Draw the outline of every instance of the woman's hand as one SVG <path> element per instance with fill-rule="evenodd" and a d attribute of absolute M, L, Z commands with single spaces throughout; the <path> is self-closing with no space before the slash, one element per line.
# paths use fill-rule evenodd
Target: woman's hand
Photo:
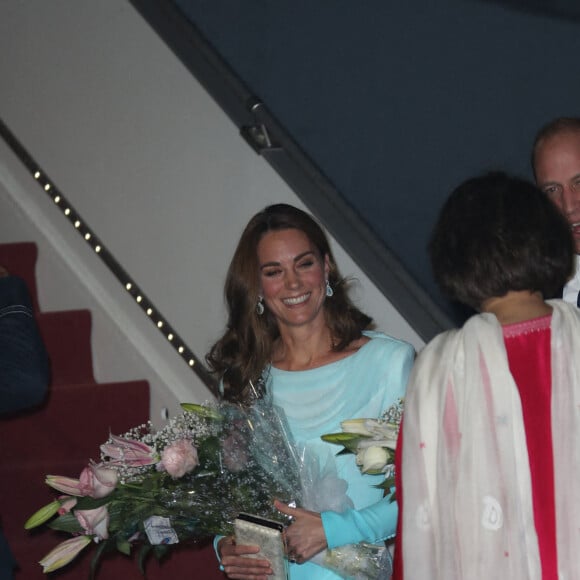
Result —
<path fill-rule="evenodd" d="M 268 580 L 269 575 L 274 574 L 269 562 L 265 560 L 245 557 L 245 555 L 258 553 L 261 549 L 257 546 L 248 546 L 236 545 L 232 536 L 228 536 L 221 539 L 218 544 L 218 552 L 220 555 L 221 563 L 228 578 L 240 580 Z"/>
<path fill-rule="evenodd" d="M 327 548 L 327 543 L 320 514 L 300 508 L 291 508 L 279 501 L 275 501 L 274 506 L 281 512 L 292 517 L 294 521 L 285 529 L 285 537 L 287 549 L 287 554 L 290 561 L 295 561 L 298 563 L 302 563 L 308 560 L 316 554 Z"/>

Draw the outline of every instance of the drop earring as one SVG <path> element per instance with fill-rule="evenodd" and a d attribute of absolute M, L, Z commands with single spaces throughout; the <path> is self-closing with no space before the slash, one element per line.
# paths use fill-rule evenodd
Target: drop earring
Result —
<path fill-rule="evenodd" d="M 256 312 L 258 316 L 264 315 L 263 314 L 265 309 L 264 306 L 263 301 L 263 297 L 259 295 L 258 300 L 256 306 Z"/>
<path fill-rule="evenodd" d="M 327 278 L 326 283 L 326 296 L 330 298 L 331 297 L 334 295 L 334 292 Z"/>

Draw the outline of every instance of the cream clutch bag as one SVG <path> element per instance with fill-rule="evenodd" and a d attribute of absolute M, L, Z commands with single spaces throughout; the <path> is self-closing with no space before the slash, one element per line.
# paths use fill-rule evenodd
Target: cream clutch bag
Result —
<path fill-rule="evenodd" d="M 283 532 L 284 526 L 278 522 L 264 518 L 244 513 L 240 513 L 234 521 L 234 528 L 236 544 L 241 545 L 256 545 L 260 547 L 260 552 L 245 556 L 260 559 L 265 559 L 269 561 L 273 570 L 272 580 L 288 580 L 288 564 L 285 555 L 285 550 L 282 532 Z"/>

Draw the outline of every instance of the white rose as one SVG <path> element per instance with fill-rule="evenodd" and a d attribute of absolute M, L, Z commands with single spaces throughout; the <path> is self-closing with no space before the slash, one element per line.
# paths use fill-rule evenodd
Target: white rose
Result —
<path fill-rule="evenodd" d="M 381 473 L 389 459 L 389 454 L 383 447 L 375 446 L 371 446 L 366 448 L 360 449 L 357 455 L 356 461 L 358 465 L 362 465 L 362 471 L 365 473 Z"/>

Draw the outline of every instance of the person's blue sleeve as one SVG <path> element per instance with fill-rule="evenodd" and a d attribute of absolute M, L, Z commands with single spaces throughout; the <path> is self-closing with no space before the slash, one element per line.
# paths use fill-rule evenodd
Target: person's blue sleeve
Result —
<path fill-rule="evenodd" d="M 395 401 L 400 398 L 404 398 L 406 391 L 409 377 L 415 358 L 415 349 L 409 344 L 401 341 L 395 350 L 392 351 L 388 361 L 388 369 L 383 378 L 384 384 L 379 385 L 378 388 L 382 388 L 387 390 L 389 394 L 388 398 Z"/>
<path fill-rule="evenodd" d="M 360 510 L 350 509 L 340 513 L 330 511 L 321 513 L 322 521 L 329 549 L 344 545 L 356 543 L 363 541 L 373 543 L 393 537 L 396 529 L 398 509 L 396 501 L 391 501 L 389 497 L 385 497 L 380 501 Z"/>
<path fill-rule="evenodd" d="M 396 529 L 398 510 L 397 502 L 392 500 L 390 494 L 381 500 L 362 509 L 349 509 L 340 513 L 328 511 L 321 513 L 322 522 L 329 549 L 344 545 L 356 543 L 363 541 L 374 543 L 394 537 Z M 392 394 L 394 390 L 395 397 L 404 396 L 409 375 L 414 361 L 415 350 L 407 343 L 400 343 L 399 347 L 391 353 L 388 362 L 388 371 L 384 377 L 385 383 Z"/>
<path fill-rule="evenodd" d="M 14 276 L 0 278 L 0 413 L 15 412 L 41 403 L 46 395 L 50 378 L 48 357 L 33 315 L 29 293 L 23 280 Z"/>
<path fill-rule="evenodd" d="M 218 545 L 219 541 L 225 536 L 220 535 L 216 535 L 214 538 L 213 543 L 214 550 L 219 564 L 220 569 L 223 570 L 223 567 L 221 563 L 221 560 L 218 549 Z"/>

